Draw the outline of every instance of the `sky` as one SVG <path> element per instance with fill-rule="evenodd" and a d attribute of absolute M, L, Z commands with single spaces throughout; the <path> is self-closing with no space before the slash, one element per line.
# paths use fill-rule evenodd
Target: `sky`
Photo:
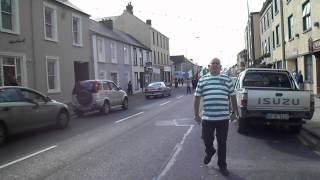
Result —
<path fill-rule="evenodd" d="M 180 0 L 93 0 L 68 0 L 85 12 L 91 15 L 91 19 L 95 19 L 101 17 L 118 16 L 122 14 L 126 6 L 130 1 L 133 6 L 133 14 L 144 22 L 148 19 L 152 19 L 152 26 L 160 32 L 169 38 L 170 55 L 184 55 L 198 64 L 206 67 L 210 60 L 217 56 L 221 60 L 222 66 L 226 68 L 230 67 L 236 63 L 237 54 L 245 48 L 244 38 L 248 14 L 248 6 L 250 12 L 259 12 L 265 0 L 192 0 L 190 1 Z"/>

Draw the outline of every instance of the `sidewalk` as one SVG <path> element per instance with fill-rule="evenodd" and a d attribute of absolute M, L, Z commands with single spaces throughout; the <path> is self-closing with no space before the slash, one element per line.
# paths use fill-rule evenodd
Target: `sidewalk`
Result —
<path fill-rule="evenodd" d="M 301 137 L 308 142 L 309 145 L 315 148 L 320 148 L 320 99 L 319 97 L 315 97 L 315 111 L 312 119 L 305 122 L 307 123 L 303 125 L 303 129 L 301 133 Z"/>

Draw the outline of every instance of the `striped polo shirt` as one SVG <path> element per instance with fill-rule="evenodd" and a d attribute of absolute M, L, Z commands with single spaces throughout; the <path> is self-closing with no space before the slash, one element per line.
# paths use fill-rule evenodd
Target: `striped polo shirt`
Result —
<path fill-rule="evenodd" d="M 198 96 L 203 97 L 203 104 L 202 119 L 205 120 L 215 121 L 218 120 L 229 120 L 229 96 L 233 95 L 235 94 L 234 90 L 234 86 L 232 80 L 226 75 L 222 74 L 215 76 L 209 74 L 206 75 L 201 77 L 198 82 L 196 90 L 193 96 Z"/>

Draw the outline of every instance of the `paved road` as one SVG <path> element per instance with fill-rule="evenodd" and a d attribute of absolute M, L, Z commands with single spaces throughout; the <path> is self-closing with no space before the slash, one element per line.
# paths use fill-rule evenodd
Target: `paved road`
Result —
<path fill-rule="evenodd" d="M 174 180 L 225 179 L 217 172 L 216 156 L 208 166 L 201 164 L 204 155 L 202 142 L 200 138 L 201 127 L 193 123 L 192 116 L 192 96 L 184 94 L 184 89 L 178 89 L 172 97 L 147 100 L 143 98 L 132 98 L 130 109 L 126 111 L 114 111 L 108 115 L 90 114 L 83 118 L 73 120 L 70 128 L 64 131 L 48 128 L 31 133 L 20 135 L 12 138 L 7 146 L 0 149 L 0 179 L 94 179 L 127 180 L 155 180 L 159 179 L 168 180 Z M 237 124 L 232 122 L 230 124 L 228 144 L 228 165 L 231 172 L 230 179 L 318 179 L 320 175 L 320 153 L 312 151 L 299 140 L 298 136 L 294 136 L 282 130 L 258 127 L 248 136 L 239 135 L 236 131 Z"/>

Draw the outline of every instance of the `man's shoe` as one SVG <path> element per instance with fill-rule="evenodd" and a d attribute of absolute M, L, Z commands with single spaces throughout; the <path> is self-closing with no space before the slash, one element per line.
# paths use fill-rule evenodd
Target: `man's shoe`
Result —
<path fill-rule="evenodd" d="M 227 168 L 220 168 L 219 170 L 222 175 L 224 176 L 228 176 L 229 174 L 229 172 Z"/>
<path fill-rule="evenodd" d="M 213 153 L 207 154 L 206 155 L 203 162 L 204 162 L 205 165 L 209 164 L 209 163 L 211 160 L 216 151 L 214 149 Z"/>

